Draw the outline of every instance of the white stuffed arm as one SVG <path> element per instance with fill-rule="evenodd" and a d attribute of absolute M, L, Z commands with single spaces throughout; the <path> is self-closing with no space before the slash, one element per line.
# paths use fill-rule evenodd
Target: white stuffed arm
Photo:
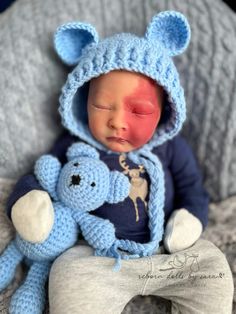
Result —
<path fill-rule="evenodd" d="M 167 251 L 171 253 L 177 252 L 185 249 L 189 247 L 195 243 L 200 237 L 203 230 L 202 224 L 199 219 L 192 214 L 188 210 L 184 209 L 179 209 L 174 211 L 170 217 L 167 223 L 164 235 L 164 245 Z"/>
<path fill-rule="evenodd" d="M 25 240 L 34 243 L 39 243 L 44 242 L 47 238 L 53 226 L 54 220 L 54 211 L 52 203 L 50 197 L 47 192 L 39 190 L 32 190 L 23 196 L 16 202 L 12 208 L 12 221 L 15 228 L 19 235 Z"/>

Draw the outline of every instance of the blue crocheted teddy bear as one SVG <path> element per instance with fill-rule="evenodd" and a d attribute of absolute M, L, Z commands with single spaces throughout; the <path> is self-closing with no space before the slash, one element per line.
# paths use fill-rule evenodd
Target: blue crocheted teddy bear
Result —
<path fill-rule="evenodd" d="M 99 159 L 99 154 L 95 149 L 84 143 L 75 143 L 67 150 L 67 157 L 68 161 L 63 167 L 57 158 L 50 155 L 44 155 L 37 160 L 35 167 L 35 174 L 42 187 L 48 192 L 53 199 L 54 217 L 54 223 L 47 239 L 41 243 L 31 243 L 23 239 L 17 234 L 14 240 L 8 246 L 0 257 L 0 291 L 4 289 L 14 277 L 16 267 L 25 256 L 31 265 L 25 281 L 15 293 L 12 298 L 10 306 L 10 313 L 24 314 L 33 313 L 42 313 L 45 303 L 45 283 L 48 277 L 52 261 L 63 252 L 74 245 L 78 239 L 79 232 L 82 232 L 83 236 L 98 252 L 111 249 L 116 240 L 114 226 L 110 221 L 89 214 L 89 212 L 101 206 L 104 202 L 115 203 L 122 201 L 128 196 L 130 186 L 128 178 L 118 171 L 110 171 L 106 165 Z"/>

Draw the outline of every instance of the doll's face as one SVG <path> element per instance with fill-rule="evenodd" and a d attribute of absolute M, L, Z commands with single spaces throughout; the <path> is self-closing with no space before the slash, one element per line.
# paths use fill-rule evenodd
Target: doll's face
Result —
<path fill-rule="evenodd" d="M 142 146 L 150 140 L 154 133 L 160 119 L 163 95 L 163 89 L 155 84 L 151 79 L 141 74 L 132 72 L 117 70 L 91 80 L 89 89 L 88 102 L 88 111 L 89 127 L 92 134 L 97 140 L 109 149 L 116 152 L 129 152 Z"/>

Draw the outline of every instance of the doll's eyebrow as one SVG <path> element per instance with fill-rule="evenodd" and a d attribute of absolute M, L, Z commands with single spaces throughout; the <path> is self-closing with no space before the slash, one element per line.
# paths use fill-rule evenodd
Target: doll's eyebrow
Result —
<path fill-rule="evenodd" d="M 128 102 L 134 106 L 137 105 L 137 106 L 142 105 L 144 105 L 148 107 L 148 105 L 151 109 L 155 108 L 155 106 L 152 101 L 148 100 L 140 99 L 141 98 L 137 99 L 129 99 L 129 100 L 127 99 Z"/>
<path fill-rule="evenodd" d="M 101 90 L 96 90 L 94 94 L 94 97 L 98 97 L 98 98 L 102 96 L 109 97 L 113 96 L 112 95 L 109 91 L 110 90 L 103 89 Z"/>

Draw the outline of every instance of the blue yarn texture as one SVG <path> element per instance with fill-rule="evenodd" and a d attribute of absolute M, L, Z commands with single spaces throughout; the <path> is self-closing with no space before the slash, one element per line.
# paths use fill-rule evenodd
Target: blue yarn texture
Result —
<path fill-rule="evenodd" d="M 141 73 L 151 78 L 164 88 L 168 96 L 168 100 L 165 107 L 166 115 L 163 122 L 157 129 L 152 139 L 145 145 L 136 152 L 141 154 L 143 150 L 151 150 L 155 147 L 174 137 L 179 132 L 186 117 L 186 108 L 183 88 L 181 86 L 178 73 L 171 57 L 182 53 L 186 48 L 190 39 L 190 28 L 186 19 L 181 13 L 173 11 L 165 11 L 154 16 L 147 28 L 145 35 L 141 37 L 128 33 L 122 33 L 100 40 L 95 29 L 90 24 L 72 22 L 59 27 L 55 34 L 55 49 L 63 61 L 69 65 L 76 65 L 74 69 L 69 75 L 67 81 L 62 90 L 59 111 L 61 115 L 63 125 L 73 134 L 95 147 L 105 150 L 107 149 L 92 137 L 88 127 L 87 118 L 87 98 L 88 88 L 87 84 L 91 79 L 114 70 L 124 70 Z"/>
<path fill-rule="evenodd" d="M 164 213 L 163 211 L 165 190 L 164 177 L 161 163 L 156 155 L 152 154 L 152 149 L 173 138 L 181 129 L 186 117 L 186 107 L 183 88 L 181 86 L 178 73 L 171 57 L 181 54 L 188 46 L 191 34 L 189 25 L 184 15 L 175 11 L 164 11 L 154 16 L 149 24 L 143 37 L 128 33 L 117 34 L 104 39 L 100 39 L 94 27 L 88 23 L 74 22 L 65 24 L 58 28 L 54 38 L 55 48 L 59 56 L 66 64 L 75 66 L 69 75 L 66 83 L 62 89 L 59 111 L 61 115 L 63 124 L 70 132 L 95 148 L 111 153 L 108 149 L 101 144 L 91 135 L 88 125 L 87 108 L 88 84 L 91 79 L 114 70 L 125 70 L 143 74 L 151 78 L 165 90 L 166 99 L 161 122 L 158 126 L 151 140 L 142 147 L 127 154 L 128 158 L 134 162 L 144 166 L 151 180 L 148 208 L 150 236 L 150 242 L 142 244 L 123 239 L 116 242 L 116 249 L 96 251 L 97 255 L 120 257 L 117 253 L 117 249 L 129 251 L 130 255 L 121 255 L 121 258 L 131 258 L 151 255 L 157 248 L 163 236 Z"/>
<path fill-rule="evenodd" d="M 12 297 L 9 312 L 19 314 L 42 313 L 45 303 L 45 283 L 48 277 L 52 261 L 67 249 L 75 245 L 80 231 L 84 238 L 95 248 L 98 255 L 102 252 L 112 250 L 119 261 L 119 255 L 116 251 L 116 242 L 114 225 L 110 221 L 94 216 L 89 213 L 100 206 L 105 202 L 112 203 L 122 202 L 129 195 L 130 185 L 128 178 L 123 174 L 117 171 L 110 171 L 106 164 L 99 159 L 99 155 L 96 149 L 87 144 L 81 143 L 74 143 L 67 151 L 68 162 L 62 167 L 58 159 L 51 155 L 43 155 L 36 161 L 35 168 L 35 174 L 42 187 L 47 191 L 53 199 L 54 215 L 54 224 L 46 240 L 40 243 L 32 243 L 25 240 L 17 234 L 15 238 L 8 246 L 0 257 L 0 291 L 7 287 L 7 286 L 14 277 L 16 266 L 25 258 L 31 261 L 31 266 L 25 281 L 15 293 Z"/>

